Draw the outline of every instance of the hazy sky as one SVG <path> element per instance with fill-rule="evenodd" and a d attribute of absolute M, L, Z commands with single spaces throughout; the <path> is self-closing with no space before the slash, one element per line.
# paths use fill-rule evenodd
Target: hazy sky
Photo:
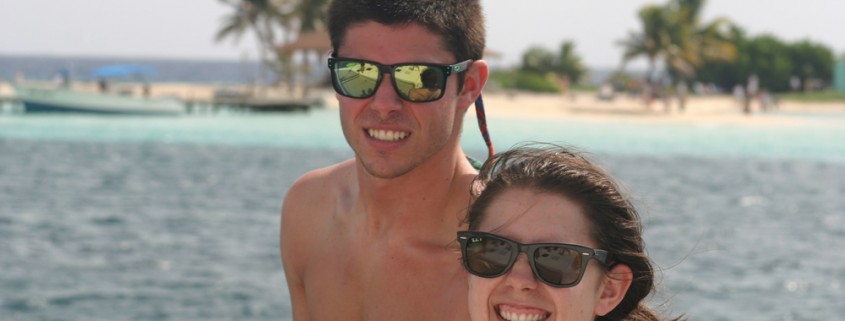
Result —
<path fill-rule="evenodd" d="M 2 0 L 0 15 L 0 54 L 35 54 L 61 56 L 68 55 L 221 59 L 237 60 L 244 56 L 255 59 L 256 43 L 252 37 L 245 37 L 237 44 L 232 41 L 214 42 L 214 36 L 229 8 L 215 0 L 54 0 L 24 1 Z M 618 65 L 622 53 L 617 43 L 633 30 L 638 30 L 637 10 L 646 4 L 667 2 L 652 0 L 482 0 L 487 21 L 489 48 L 504 55 L 496 64 L 513 64 L 529 46 L 539 45 L 555 51 L 564 39 L 576 41 L 576 50 L 590 67 L 613 67 Z M 771 33 L 787 41 L 809 38 L 832 48 L 837 56 L 845 54 L 845 0 L 709 0 L 705 6 L 704 19 L 709 20 L 715 17 L 729 17 L 752 35 Z"/>

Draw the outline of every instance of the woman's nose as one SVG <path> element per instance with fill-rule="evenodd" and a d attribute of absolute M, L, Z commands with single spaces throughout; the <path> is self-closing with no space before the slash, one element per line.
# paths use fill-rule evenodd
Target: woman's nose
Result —
<path fill-rule="evenodd" d="M 511 269 L 505 277 L 507 278 L 507 282 L 516 289 L 521 290 L 530 290 L 535 289 L 538 285 L 538 281 L 535 277 L 533 272 L 529 264 L 528 257 L 525 253 L 520 253 Z"/>

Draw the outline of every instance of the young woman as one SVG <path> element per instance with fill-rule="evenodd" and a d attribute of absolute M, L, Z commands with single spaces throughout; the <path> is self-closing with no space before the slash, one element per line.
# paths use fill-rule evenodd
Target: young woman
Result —
<path fill-rule="evenodd" d="M 658 316 L 640 302 L 653 290 L 653 269 L 644 251 L 640 219 L 634 207 L 609 175 L 580 155 L 559 146 L 522 147 L 499 154 L 487 161 L 481 169 L 473 193 L 476 198 L 467 215 L 469 230 L 458 233 L 465 268 L 470 272 L 469 287 L 469 309 L 472 321 L 492 320 L 527 321 L 552 320 L 657 320 Z"/>

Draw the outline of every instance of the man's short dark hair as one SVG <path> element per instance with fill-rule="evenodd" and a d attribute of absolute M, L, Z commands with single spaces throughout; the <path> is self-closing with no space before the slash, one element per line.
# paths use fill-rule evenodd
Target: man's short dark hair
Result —
<path fill-rule="evenodd" d="M 456 57 L 453 63 L 470 59 L 477 60 L 482 58 L 485 45 L 485 34 L 484 19 L 479 0 L 333 0 L 328 9 L 328 26 L 332 46 L 335 53 L 341 55 L 338 51 L 344 42 L 346 33 L 351 26 L 371 21 L 390 26 L 401 25 L 416 23 L 443 37 L 445 47 Z"/>

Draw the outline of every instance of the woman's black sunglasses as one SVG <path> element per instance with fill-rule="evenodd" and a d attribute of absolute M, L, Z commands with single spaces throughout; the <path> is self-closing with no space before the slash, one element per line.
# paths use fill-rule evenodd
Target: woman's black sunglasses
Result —
<path fill-rule="evenodd" d="M 579 283 L 590 259 L 594 259 L 605 265 L 609 256 L 607 251 L 572 244 L 558 243 L 543 243 L 523 244 L 494 234 L 474 231 L 462 231 L 457 233 L 463 256 L 462 260 L 467 271 L 476 276 L 487 278 L 493 278 L 501 276 L 509 272 L 521 251 L 527 254 L 529 264 L 536 278 L 549 286 L 561 288 L 574 286 Z"/>
<path fill-rule="evenodd" d="M 336 92 L 344 96 L 354 98 L 367 98 L 373 96 L 383 78 L 383 74 L 387 73 L 391 74 L 393 86 L 400 98 L 412 102 L 428 102 L 440 99 L 445 91 L 447 78 L 453 73 L 457 74 L 467 69 L 472 60 L 468 60 L 452 65 L 424 63 L 403 63 L 391 65 L 385 65 L 375 62 L 357 59 L 330 57 L 328 61 L 333 86 Z"/>

